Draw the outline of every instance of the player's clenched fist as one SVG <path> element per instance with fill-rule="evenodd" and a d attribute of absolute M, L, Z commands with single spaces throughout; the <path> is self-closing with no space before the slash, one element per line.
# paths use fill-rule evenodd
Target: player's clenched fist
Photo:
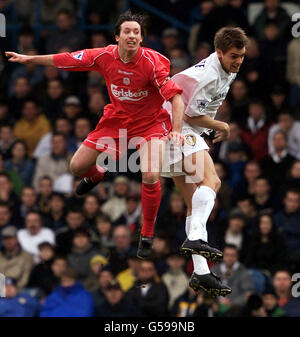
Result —
<path fill-rule="evenodd" d="M 180 133 L 175 131 L 171 131 L 168 136 L 168 139 L 173 141 L 178 145 L 183 145 L 184 141 L 184 136 Z"/>

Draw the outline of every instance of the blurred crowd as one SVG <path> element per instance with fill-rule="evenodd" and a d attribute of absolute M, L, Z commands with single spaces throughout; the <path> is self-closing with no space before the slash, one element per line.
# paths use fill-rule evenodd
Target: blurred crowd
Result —
<path fill-rule="evenodd" d="M 142 218 L 140 196 L 141 186 L 139 173 L 107 173 L 104 180 L 88 195 L 79 197 L 73 193 L 79 181 L 70 174 L 68 165 L 71 157 L 101 117 L 105 105 L 109 100 L 103 76 L 94 72 L 73 73 L 49 67 L 11 64 L 0 54 L 0 272 L 6 276 L 6 297 L 0 299 L 0 316 L 102 316 L 107 317 L 140 316 L 149 317 L 168 316 L 189 317 L 236 316 L 259 317 L 300 316 L 300 300 L 294 290 L 292 275 L 300 271 L 300 124 L 299 119 L 300 87 L 300 38 L 293 38 L 291 17 L 279 0 L 265 0 L 252 23 L 248 18 L 250 2 L 239 0 L 166 0 L 159 3 L 153 0 L 147 2 L 190 26 L 189 34 L 172 26 L 152 14 L 145 45 L 171 58 L 171 76 L 200 61 L 213 51 L 213 34 L 224 25 L 237 25 L 245 29 L 250 38 L 245 60 L 227 98 L 219 109 L 217 118 L 230 124 L 230 139 L 219 144 L 212 144 L 210 136 L 206 138 L 222 185 L 207 226 L 209 242 L 225 252 L 223 262 L 209 265 L 234 291 L 225 298 L 212 299 L 203 293 L 196 294 L 187 284 L 193 269 L 192 261 L 177 253 L 185 237 L 185 204 L 170 179 L 162 178 L 162 200 L 156 226 L 152 260 L 147 261 L 136 259 L 136 250 Z M 0 12 L 5 13 L 8 23 L 16 15 L 20 24 L 16 52 L 30 54 L 58 53 L 86 48 L 99 48 L 114 42 L 112 32 L 96 30 L 81 31 L 79 22 L 83 19 L 91 25 L 112 23 L 124 8 L 123 2 L 86 0 L 86 12 L 82 13 L 76 0 L 41 0 L 40 17 L 41 24 L 38 39 L 36 35 L 34 1 L 0 0 Z M 14 48 L 8 31 L 5 50 Z"/>

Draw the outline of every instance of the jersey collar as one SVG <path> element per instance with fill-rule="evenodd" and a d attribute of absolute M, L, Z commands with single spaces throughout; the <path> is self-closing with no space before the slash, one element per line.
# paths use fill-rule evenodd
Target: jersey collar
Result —
<path fill-rule="evenodd" d="M 125 64 L 136 64 L 139 60 L 141 57 L 143 52 L 143 48 L 141 47 L 140 46 L 136 54 L 131 60 L 132 61 L 130 61 L 126 63 L 121 60 L 118 50 L 118 46 L 116 46 L 114 53 L 116 59 L 118 60 L 118 59 Z"/>

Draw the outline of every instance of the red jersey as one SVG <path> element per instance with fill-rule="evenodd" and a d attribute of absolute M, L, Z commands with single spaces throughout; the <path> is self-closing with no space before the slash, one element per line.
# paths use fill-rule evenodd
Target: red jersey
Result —
<path fill-rule="evenodd" d="M 103 116 L 98 125 L 102 129 L 108 129 L 112 137 L 117 137 L 120 128 L 126 128 L 129 135 L 137 135 L 141 131 L 151 127 L 155 123 L 168 120 L 170 118 L 167 111 L 161 107 L 165 100 L 169 100 L 176 94 L 182 94 L 182 89 L 169 78 L 170 66 L 170 62 L 166 57 L 155 51 L 147 48 L 141 47 L 130 62 L 124 63 L 120 58 L 117 45 L 110 45 L 103 48 L 87 49 L 70 53 L 63 53 L 54 55 L 53 61 L 55 66 L 60 69 L 71 71 L 98 71 L 105 79 L 109 94 L 111 103 L 105 106 Z"/>

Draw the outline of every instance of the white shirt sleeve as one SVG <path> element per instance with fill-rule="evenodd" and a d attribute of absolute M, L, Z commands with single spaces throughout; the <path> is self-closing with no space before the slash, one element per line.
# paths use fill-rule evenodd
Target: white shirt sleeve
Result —
<path fill-rule="evenodd" d="M 178 85 L 182 87 L 184 96 L 186 95 L 187 97 L 183 97 L 185 104 L 185 114 L 191 117 L 195 117 L 207 114 L 206 109 L 208 104 L 212 102 L 212 99 L 216 92 L 216 84 L 218 77 L 217 73 L 204 73 L 199 74 L 196 78 L 187 74 L 181 74 L 177 75 L 176 82 Z"/>

